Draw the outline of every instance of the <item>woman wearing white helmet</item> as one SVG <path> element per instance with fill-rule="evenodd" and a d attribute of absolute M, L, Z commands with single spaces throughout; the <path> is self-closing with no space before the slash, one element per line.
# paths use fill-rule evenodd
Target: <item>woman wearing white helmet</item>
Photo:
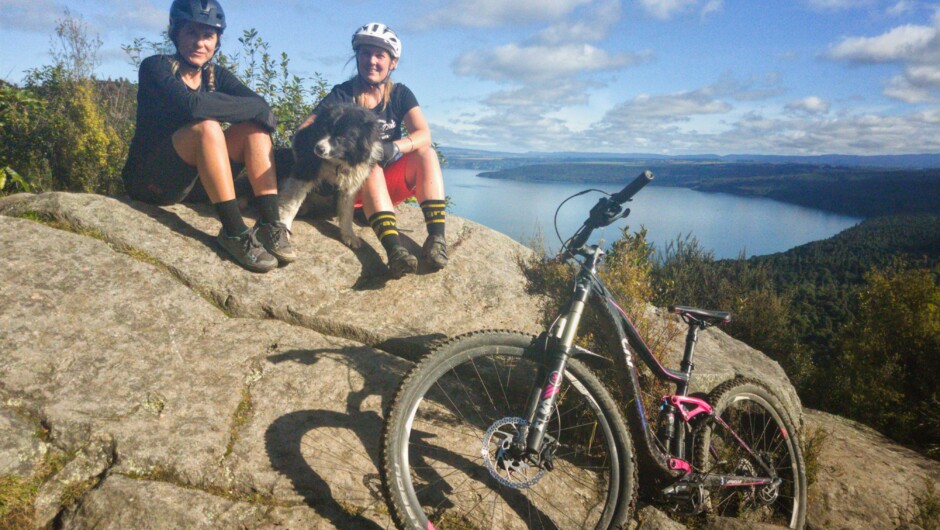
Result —
<path fill-rule="evenodd" d="M 387 253 L 389 270 L 395 278 L 417 271 L 417 259 L 401 245 L 393 206 L 415 196 L 420 204 L 425 218 L 428 234 L 423 247 L 422 256 L 433 270 L 439 270 L 447 264 L 445 233 L 445 199 L 442 173 L 436 151 L 432 147 L 429 127 L 414 95 L 405 85 L 393 82 L 391 76 L 401 56 L 402 46 L 397 34 L 383 23 L 369 23 L 359 28 L 352 36 L 352 46 L 358 73 L 349 80 L 333 88 L 301 127 L 311 124 L 320 110 L 328 106 L 345 103 L 355 103 L 376 112 L 383 127 L 382 137 L 385 154 L 380 165 L 375 168 L 363 186 L 356 204 L 361 208 Z M 402 134 L 402 124 L 407 131 L 407 137 Z"/>

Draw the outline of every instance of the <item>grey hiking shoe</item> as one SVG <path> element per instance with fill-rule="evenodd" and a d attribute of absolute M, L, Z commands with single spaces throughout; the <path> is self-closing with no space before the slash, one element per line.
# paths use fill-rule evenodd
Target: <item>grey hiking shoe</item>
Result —
<path fill-rule="evenodd" d="M 283 223 L 279 222 L 268 224 L 263 224 L 259 222 L 256 226 L 257 232 L 257 238 L 267 252 L 273 256 L 282 264 L 287 264 L 296 261 L 296 255 L 290 241 L 291 232 Z"/>
<path fill-rule="evenodd" d="M 403 246 L 397 246 L 389 253 L 388 260 L 388 269 L 391 276 L 397 279 L 402 277 L 406 274 L 417 272 L 417 258 L 409 253 Z"/>
<path fill-rule="evenodd" d="M 442 269 L 447 265 L 448 259 L 446 248 L 446 242 L 444 236 L 438 235 L 429 235 L 426 240 L 423 246 L 423 257 L 434 270 L 438 270 Z"/>
<path fill-rule="evenodd" d="M 256 227 L 250 229 L 244 234 L 233 237 L 228 236 L 223 227 L 217 237 L 217 241 L 240 265 L 253 272 L 267 272 L 277 267 L 278 263 L 277 259 L 266 251 L 256 237 Z"/>

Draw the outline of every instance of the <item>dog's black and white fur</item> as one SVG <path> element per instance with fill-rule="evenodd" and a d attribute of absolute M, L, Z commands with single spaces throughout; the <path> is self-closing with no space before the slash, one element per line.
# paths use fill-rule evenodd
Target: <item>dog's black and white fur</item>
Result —
<path fill-rule="evenodd" d="M 329 107 L 317 115 L 313 124 L 297 132 L 293 139 L 294 163 L 287 180 L 279 185 L 279 218 L 289 229 L 293 220 L 301 211 L 314 189 L 323 182 L 331 184 L 337 188 L 337 213 L 343 243 L 352 248 L 358 248 L 363 242 L 354 234 L 352 223 L 355 197 L 374 166 L 381 159 L 383 152 L 380 136 L 380 125 L 374 113 L 360 106 L 348 104 Z"/>

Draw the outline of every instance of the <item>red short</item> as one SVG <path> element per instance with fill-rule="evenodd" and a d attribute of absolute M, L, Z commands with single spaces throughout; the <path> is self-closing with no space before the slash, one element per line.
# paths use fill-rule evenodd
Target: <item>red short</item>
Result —
<path fill-rule="evenodd" d="M 384 173 L 386 184 L 392 204 L 397 205 L 409 198 L 414 197 L 416 189 L 408 187 L 405 179 L 406 159 L 411 153 L 405 155 L 390 165 L 384 168 Z M 362 208 L 361 194 L 356 197 L 355 208 Z"/>

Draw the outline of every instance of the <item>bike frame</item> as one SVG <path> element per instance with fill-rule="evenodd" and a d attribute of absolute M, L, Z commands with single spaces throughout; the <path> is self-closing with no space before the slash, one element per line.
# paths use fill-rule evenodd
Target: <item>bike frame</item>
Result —
<path fill-rule="evenodd" d="M 566 364 L 570 357 L 603 357 L 574 345 L 583 312 L 589 303 L 595 302 L 612 326 L 621 349 L 619 353 L 631 376 L 623 383 L 633 406 L 627 409 L 627 422 L 638 454 L 645 483 L 661 494 L 682 493 L 674 485 L 683 480 L 707 486 L 736 487 L 772 485 L 779 481 L 774 472 L 720 417 L 714 415 L 711 405 L 699 398 L 688 396 L 693 369 L 694 347 L 700 330 L 706 326 L 702 323 L 690 323 L 683 357 L 678 371 L 666 368 L 658 361 L 644 341 L 626 313 L 616 302 L 612 294 L 597 274 L 597 269 L 605 254 L 599 246 L 582 246 L 569 254 L 583 258 L 575 278 L 572 297 L 546 338 L 547 343 L 544 371 L 540 376 L 541 384 L 534 387 L 529 399 L 525 417 L 529 426 L 524 438 L 526 445 L 515 447 L 530 456 L 542 453 L 548 422 L 554 409 L 558 389 L 562 381 Z M 711 418 L 724 429 L 751 455 L 767 475 L 762 477 L 715 475 L 699 470 L 694 473 L 686 455 L 686 424 L 702 418 Z M 643 403 L 636 356 L 648 367 L 656 378 L 676 386 L 676 393 L 663 397 L 663 410 L 672 425 L 665 450 L 660 448 L 660 442 L 651 431 Z"/>

